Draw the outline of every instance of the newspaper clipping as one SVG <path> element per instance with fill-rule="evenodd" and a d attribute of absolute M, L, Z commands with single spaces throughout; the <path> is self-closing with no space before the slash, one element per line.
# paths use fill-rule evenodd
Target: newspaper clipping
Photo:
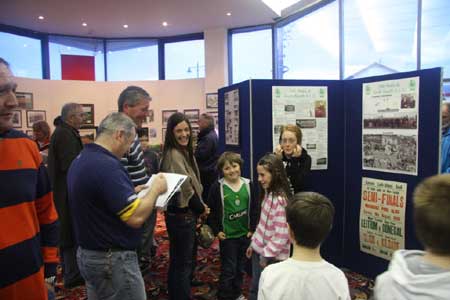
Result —
<path fill-rule="evenodd" d="M 279 144 L 280 131 L 283 125 L 291 124 L 295 124 L 301 128 L 303 134 L 302 143 L 302 147 L 307 150 L 312 159 L 312 169 L 327 169 L 328 157 L 327 147 L 328 139 L 328 91 L 326 86 L 272 86 L 272 113 L 273 135 L 273 149 Z"/>
<path fill-rule="evenodd" d="M 225 93 L 224 95 L 225 101 L 225 141 L 226 145 L 239 145 L 239 90 L 235 89 Z"/>
<path fill-rule="evenodd" d="M 417 175 L 418 139 L 418 122 L 419 90 L 419 76 L 410 78 L 369 83 L 363 84 L 363 114 L 362 147 L 363 152 L 362 159 L 363 169 L 370 170 Z"/>
<path fill-rule="evenodd" d="M 364 177 L 362 179 L 361 197 L 360 218 L 360 250 L 362 251 L 385 259 L 390 260 L 394 251 L 404 248 L 405 238 L 404 232 L 405 224 L 405 214 L 407 183 L 381 180 Z"/>

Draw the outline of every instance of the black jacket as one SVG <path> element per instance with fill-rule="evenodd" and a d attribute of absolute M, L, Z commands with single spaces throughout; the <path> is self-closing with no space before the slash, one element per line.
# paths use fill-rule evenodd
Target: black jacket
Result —
<path fill-rule="evenodd" d="M 216 168 L 218 157 L 218 138 L 213 126 L 211 127 L 200 131 L 198 135 L 197 147 L 195 152 L 195 156 L 199 169 L 201 176 L 205 174 L 209 174 L 215 178 L 213 179 L 217 179 L 218 175 L 217 166 Z"/>
<path fill-rule="evenodd" d="M 310 177 L 311 163 L 311 158 L 304 147 L 300 156 L 287 158 L 284 153 L 282 158 L 289 181 L 294 194 L 299 192 L 308 191 L 311 189 Z"/>
<path fill-rule="evenodd" d="M 223 187 L 224 181 L 222 177 L 212 185 L 210 189 L 208 198 L 208 202 L 210 209 L 210 213 L 207 222 L 211 227 L 215 235 L 224 230 L 223 227 L 223 211 L 224 207 L 223 202 Z M 245 178 L 242 178 L 247 186 L 247 190 L 249 191 L 249 206 L 248 210 L 249 220 L 249 231 L 254 232 L 258 223 L 260 214 L 260 201 L 258 197 L 257 193 L 250 180 Z"/>
<path fill-rule="evenodd" d="M 74 241 L 70 209 L 68 202 L 67 179 L 68 170 L 72 162 L 78 155 L 81 151 L 83 147 L 78 130 L 77 130 L 64 122 L 60 122 L 56 128 L 51 137 L 48 158 L 48 170 L 53 189 L 55 205 L 58 213 L 60 224 L 60 247 L 65 248 L 69 248 L 75 245 Z"/>

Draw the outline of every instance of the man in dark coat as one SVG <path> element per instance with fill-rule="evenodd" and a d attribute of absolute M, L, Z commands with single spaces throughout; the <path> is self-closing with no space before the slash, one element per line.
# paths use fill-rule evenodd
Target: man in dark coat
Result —
<path fill-rule="evenodd" d="M 76 258 L 76 244 L 74 239 L 71 215 L 68 202 L 67 181 L 67 172 L 72 162 L 78 155 L 81 151 L 83 147 L 78 130 L 83 122 L 83 110 L 81 105 L 76 103 L 67 103 L 62 107 L 61 116 L 55 120 L 56 129 L 51 137 L 49 150 L 48 163 L 48 169 L 54 192 L 54 199 L 60 222 L 60 239 L 59 244 L 62 261 L 63 270 L 64 286 L 67 288 L 75 287 L 84 283 L 78 268 Z"/>
<path fill-rule="evenodd" d="M 214 124 L 214 118 L 204 112 L 200 117 L 199 122 L 198 122 L 200 131 L 198 135 L 197 147 L 195 153 L 195 157 L 199 168 L 201 180 L 203 187 L 202 197 L 205 202 L 208 198 L 209 190 L 211 186 L 218 178 L 217 162 L 219 157 L 218 152 L 218 137 L 215 131 Z"/>

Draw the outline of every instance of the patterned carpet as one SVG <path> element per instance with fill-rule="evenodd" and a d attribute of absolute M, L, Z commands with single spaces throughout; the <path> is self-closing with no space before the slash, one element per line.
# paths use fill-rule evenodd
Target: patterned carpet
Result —
<path fill-rule="evenodd" d="M 149 299 L 162 300 L 168 299 L 166 285 L 166 281 L 168 262 L 168 251 L 169 243 L 165 226 L 164 218 L 162 214 L 158 214 L 158 220 L 155 229 L 155 238 L 159 246 L 152 262 L 151 271 L 143 277 L 146 283 L 146 291 Z M 218 246 L 217 240 L 209 249 L 198 248 L 198 260 L 196 277 L 205 284 L 201 286 L 192 288 L 192 294 L 194 299 L 213 300 L 216 296 L 220 266 Z M 351 271 L 345 271 L 349 283 L 352 299 L 358 300 L 369 299 L 372 293 L 373 281 Z M 75 300 L 87 300 L 85 287 L 78 287 L 70 290 L 64 289 L 60 272 L 57 277 L 56 294 L 56 299 Z M 250 281 L 250 277 L 246 276 L 244 284 L 244 295 L 247 296 L 247 291 Z"/>

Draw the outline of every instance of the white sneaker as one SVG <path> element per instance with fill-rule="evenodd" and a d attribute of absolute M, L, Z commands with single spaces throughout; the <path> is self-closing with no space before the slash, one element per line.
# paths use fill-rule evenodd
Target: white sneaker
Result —
<path fill-rule="evenodd" d="M 248 300 L 244 297 L 245 296 L 241 294 L 238 298 L 235 299 L 237 300 Z"/>

